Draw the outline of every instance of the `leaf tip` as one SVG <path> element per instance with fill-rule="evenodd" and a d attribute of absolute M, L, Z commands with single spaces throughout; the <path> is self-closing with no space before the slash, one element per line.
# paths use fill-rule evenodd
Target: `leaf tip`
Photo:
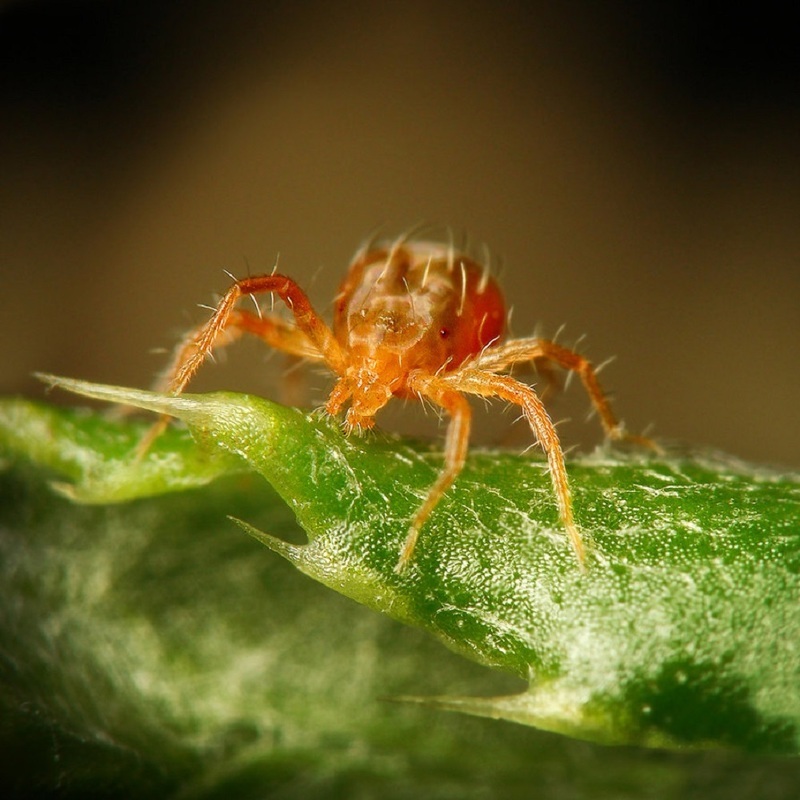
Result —
<path fill-rule="evenodd" d="M 256 528 L 245 521 L 230 515 L 228 518 L 236 524 L 244 531 L 258 542 L 280 555 L 297 567 L 301 561 L 300 554 L 301 548 L 290 544 L 279 538 L 264 532 Z"/>
<path fill-rule="evenodd" d="M 203 406 L 196 399 L 185 395 L 177 396 L 150 391 L 97 383 L 36 372 L 35 376 L 47 385 L 49 389 L 58 388 L 84 397 L 150 411 L 176 417 L 191 423 L 193 418 L 203 416 Z"/>

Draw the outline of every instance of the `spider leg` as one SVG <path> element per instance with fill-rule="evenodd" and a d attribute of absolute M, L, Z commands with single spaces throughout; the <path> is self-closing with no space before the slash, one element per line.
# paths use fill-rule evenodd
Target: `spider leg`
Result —
<path fill-rule="evenodd" d="M 315 312 L 306 295 L 292 279 L 277 274 L 244 278 L 235 282 L 222 298 L 212 316 L 207 323 L 188 335 L 179 349 L 175 364 L 167 377 L 168 389 L 172 394 L 180 394 L 213 349 L 220 337 L 227 329 L 237 301 L 242 296 L 274 292 L 282 299 L 294 316 L 297 328 L 306 338 L 320 360 L 324 360 L 333 370 L 338 372 L 343 362 L 343 356 L 330 328 Z M 252 328 L 247 332 L 256 332 L 281 348 L 296 353 L 300 338 L 286 333 L 293 328 L 289 326 L 261 326 L 247 320 L 251 316 L 240 311 L 235 319 Z"/>
<path fill-rule="evenodd" d="M 233 338 L 238 338 L 239 333 L 246 333 L 256 336 L 272 347 L 293 356 L 299 357 L 304 359 L 320 361 L 324 360 L 322 353 L 318 348 L 300 328 L 274 315 L 259 315 L 250 311 L 234 309 L 229 318 L 224 332 Z M 216 343 L 217 347 L 229 343 L 221 340 Z"/>
<path fill-rule="evenodd" d="M 486 397 L 498 397 L 521 407 L 522 411 L 546 456 L 560 519 L 566 531 L 579 564 L 583 568 L 585 560 L 585 550 L 581 534 L 574 521 L 571 496 L 561 444 L 554 426 L 541 400 L 533 389 L 511 377 L 471 367 L 465 367 L 443 377 L 439 380 L 453 390 Z"/>
<path fill-rule="evenodd" d="M 420 531 L 431 513 L 441 498 L 450 487 L 463 468 L 467 455 L 471 421 L 471 408 L 466 398 L 457 390 L 445 384 L 442 378 L 434 376 L 411 375 L 409 381 L 411 390 L 431 400 L 449 413 L 451 419 L 447 431 L 445 443 L 445 464 L 437 479 L 429 489 L 425 499 L 414 515 L 395 570 L 398 573 L 403 571 L 412 557 Z"/>
<path fill-rule="evenodd" d="M 344 356 L 331 330 L 315 311 L 306 295 L 293 280 L 282 275 L 273 274 L 250 277 L 238 280 L 231 286 L 220 301 L 208 322 L 188 334 L 178 346 L 173 362 L 160 383 L 164 390 L 175 395 L 180 394 L 212 351 L 215 346 L 227 344 L 246 332 L 258 335 L 270 344 L 295 355 L 302 355 L 324 361 L 337 373 L 343 368 Z M 235 310 L 235 303 L 243 296 L 275 292 L 295 317 L 295 327 L 271 317 L 260 318 L 249 312 Z M 166 427 L 167 418 L 163 418 L 151 428 L 140 443 L 136 453 L 140 458 Z"/>
<path fill-rule="evenodd" d="M 305 334 L 298 328 L 273 315 L 260 316 L 250 311 L 233 309 L 213 344 L 215 350 L 232 344 L 244 334 L 250 334 L 258 337 L 272 347 L 293 356 L 316 361 L 322 360 L 322 355 Z M 156 391 L 171 391 L 175 377 L 183 365 L 194 353 L 197 339 L 201 336 L 206 323 L 185 335 L 175 350 L 173 360 L 156 385 Z"/>
<path fill-rule="evenodd" d="M 622 440 L 635 443 L 657 450 L 658 446 L 646 437 L 628 434 L 617 418 L 606 395 L 601 386 L 597 377 L 597 371 L 589 360 L 571 349 L 563 347 L 551 341 L 533 338 L 514 340 L 484 351 L 474 363 L 473 367 L 494 372 L 504 370 L 516 363 L 531 360 L 554 363 L 564 369 L 577 373 L 592 403 L 598 414 L 606 436 L 613 440 Z"/>

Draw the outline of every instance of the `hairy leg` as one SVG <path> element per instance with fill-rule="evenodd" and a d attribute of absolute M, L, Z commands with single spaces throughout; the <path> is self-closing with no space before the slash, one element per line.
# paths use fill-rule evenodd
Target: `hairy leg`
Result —
<path fill-rule="evenodd" d="M 645 437 L 627 434 L 612 410 L 610 403 L 597 378 L 597 371 L 589 360 L 574 351 L 547 340 L 533 339 L 518 339 L 484 351 L 473 365 L 475 369 L 495 372 L 506 369 L 516 363 L 532 360 L 554 363 L 564 369 L 577 373 L 592 403 L 598 414 L 605 433 L 610 439 L 628 441 L 658 450 L 658 446 Z"/>
<path fill-rule="evenodd" d="M 283 300 L 294 316 L 297 329 L 303 335 L 321 360 L 326 361 L 333 370 L 339 372 L 343 363 L 343 356 L 330 328 L 316 313 L 305 294 L 294 281 L 284 276 L 275 274 L 251 277 L 236 281 L 222 298 L 209 321 L 188 336 L 180 347 L 171 373 L 167 375 L 168 389 L 172 394 L 180 394 L 228 328 L 236 302 L 243 296 L 274 292 Z M 274 341 L 287 346 L 280 348 L 297 353 L 292 347 L 299 344 L 299 338 L 286 335 L 286 330 L 294 330 L 286 325 L 281 336 L 277 327 L 267 335 L 275 335 Z M 247 322 L 248 316 L 238 312 L 238 320 Z"/>
<path fill-rule="evenodd" d="M 441 381 L 455 391 L 487 397 L 498 397 L 521 407 L 522 411 L 546 456 L 552 484 L 556 499 L 560 519 L 567 533 L 579 564 L 583 567 L 585 559 L 585 550 L 581 535 L 574 521 L 571 496 L 562 448 L 554 426 L 541 400 L 532 388 L 509 376 L 467 367 L 442 377 Z"/>
<path fill-rule="evenodd" d="M 214 343 L 215 350 L 229 345 L 236 341 L 244 334 L 250 334 L 258 337 L 275 349 L 300 358 L 319 361 L 323 358 L 317 349 L 300 329 L 273 315 L 261 316 L 246 310 L 232 309 L 224 327 L 218 335 Z M 191 356 L 194 350 L 196 340 L 201 336 L 206 323 L 185 335 L 175 350 L 173 360 L 155 386 L 158 391 L 172 391 L 173 380 L 181 367 Z"/>
<path fill-rule="evenodd" d="M 396 572 L 401 572 L 411 560 L 420 531 L 431 513 L 441 498 L 450 487 L 463 468 L 467 455 L 471 422 L 471 409 L 468 402 L 464 396 L 443 383 L 440 378 L 434 376 L 420 377 L 410 379 L 410 388 L 432 401 L 447 411 L 451 417 L 446 436 L 445 447 L 445 464 L 437 479 L 430 488 L 424 501 L 414 515 L 396 567 Z"/>

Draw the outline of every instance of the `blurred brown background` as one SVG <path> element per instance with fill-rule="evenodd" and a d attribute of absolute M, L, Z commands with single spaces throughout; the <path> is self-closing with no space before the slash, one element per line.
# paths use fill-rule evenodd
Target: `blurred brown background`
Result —
<path fill-rule="evenodd" d="M 298 279 L 325 312 L 352 252 L 377 225 L 394 234 L 421 220 L 462 230 L 503 259 L 502 279 L 514 308 L 513 332 L 552 335 L 564 323 L 563 343 L 587 336 L 580 348 L 598 362 L 617 355 L 603 377 L 629 427 L 725 449 L 750 459 L 800 466 L 798 336 L 800 305 L 800 78 L 790 5 L 677 3 L 299 2 L 58 2 L 0 3 L 0 393 L 43 394 L 29 373 L 39 370 L 115 384 L 147 386 L 165 361 L 151 349 L 172 346 L 179 332 L 208 314 L 195 306 L 228 287 L 223 267 L 242 275 L 271 269 L 278 252 L 282 269 Z M 282 363 L 255 346 L 241 345 L 219 366 L 207 366 L 194 388 L 235 388 L 275 396 Z M 585 398 L 575 385 L 554 407 L 566 443 L 584 441 Z M 479 417 L 477 428 L 511 422 L 500 413 Z M 312 394 L 316 404 L 324 397 L 324 381 Z"/>

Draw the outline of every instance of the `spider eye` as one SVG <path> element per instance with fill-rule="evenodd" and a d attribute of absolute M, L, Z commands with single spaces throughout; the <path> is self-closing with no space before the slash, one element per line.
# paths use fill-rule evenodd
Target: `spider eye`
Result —
<path fill-rule="evenodd" d="M 445 339 L 449 337 L 450 333 L 449 329 L 445 328 L 441 328 L 439 332 L 440 338 Z"/>

